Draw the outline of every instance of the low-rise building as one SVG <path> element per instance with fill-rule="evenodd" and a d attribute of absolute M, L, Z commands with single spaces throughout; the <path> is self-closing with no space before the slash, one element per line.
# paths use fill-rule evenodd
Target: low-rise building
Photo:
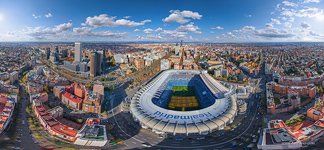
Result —
<path fill-rule="evenodd" d="M 286 128 L 286 126 L 282 120 L 271 120 L 268 124 L 268 128 L 264 129 L 261 137 L 257 147 L 258 147 L 258 149 L 270 150 L 279 149 L 297 149 L 302 147 L 302 142 L 298 141 Z"/>
<path fill-rule="evenodd" d="M 100 114 L 101 110 L 101 101 L 100 96 L 99 94 L 92 91 L 87 91 L 87 92 L 82 104 L 82 111 L 87 112 L 93 113 L 97 113 Z"/>
<path fill-rule="evenodd" d="M 105 146 L 108 141 L 106 133 L 106 126 L 100 124 L 100 119 L 96 118 L 88 118 L 80 130 L 74 128 L 59 121 L 55 118 L 62 116 L 64 110 L 60 107 L 56 107 L 49 110 L 46 110 L 41 101 L 34 99 L 32 103 L 34 113 L 37 118 L 46 131 L 51 135 L 65 142 L 72 143 L 77 145 L 90 146 L 95 146 L 100 147 Z"/>
<path fill-rule="evenodd" d="M 106 133 L 106 128 L 104 125 L 100 125 L 100 119 L 94 118 L 88 118 L 84 125 L 83 126 L 78 133 L 77 135 L 78 139 L 73 143 L 77 145 L 90 146 L 98 146 L 100 147 L 105 146 L 108 141 Z"/>
<path fill-rule="evenodd" d="M 79 97 L 77 97 L 77 96 L 67 92 L 63 92 L 62 97 L 62 101 L 64 104 L 69 106 L 73 108 L 73 109 L 80 110 L 82 106 L 82 103 L 83 99 Z"/>
<path fill-rule="evenodd" d="M 11 121 L 13 113 L 15 108 L 15 104 L 17 103 L 17 95 L 15 94 L 8 94 L 0 93 L 0 134 L 7 128 Z"/>
<path fill-rule="evenodd" d="M 35 99 L 37 99 L 41 101 L 43 103 L 48 101 L 48 94 L 45 92 L 42 93 L 30 94 L 30 102 L 31 102 Z"/>
<path fill-rule="evenodd" d="M 12 85 L 15 81 L 18 81 L 19 73 L 20 72 L 15 71 L 11 73 L 10 74 L 10 81 Z"/>
<path fill-rule="evenodd" d="M 33 101 L 33 109 L 36 117 L 37 117 L 39 121 L 42 125 L 47 131 L 50 135 L 54 136 L 68 142 L 73 142 L 76 140 L 77 130 L 73 128 L 63 124 L 57 120 L 46 110 L 42 104 L 35 101 Z"/>
<path fill-rule="evenodd" d="M 73 85 L 65 86 L 58 86 L 53 88 L 54 95 L 58 98 L 66 105 L 76 110 L 81 110 L 85 112 L 96 113 L 100 114 L 101 112 L 101 103 L 103 98 L 104 100 L 104 86 L 102 85 L 96 84 L 93 86 L 93 90 L 86 89 L 84 85 L 78 84 L 71 84 Z"/>
<path fill-rule="evenodd" d="M 140 69 L 144 67 L 145 66 L 145 62 L 144 59 L 138 58 L 139 59 L 135 59 L 134 64 L 137 69 Z"/>
<path fill-rule="evenodd" d="M 240 114 L 245 114 L 247 109 L 247 103 L 243 100 L 238 100 L 237 103 L 239 112 L 238 110 L 239 115 Z"/>

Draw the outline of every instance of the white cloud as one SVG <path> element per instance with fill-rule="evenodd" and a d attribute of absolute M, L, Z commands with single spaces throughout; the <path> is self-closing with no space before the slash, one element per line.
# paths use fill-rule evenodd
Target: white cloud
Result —
<path fill-rule="evenodd" d="M 293 17 L 293 16 L 298 17 L 304 17 L 313 18 L 324 14 L 324 13 L 323 9 L 321 9 L 314 7 L 306 7 L 304 8 L 299 10 L 291 9 L 284 9 L 281 14 L 284 16 Z"/>
<path fill-rule="evenodd" d="M 187 32 L 199 33 L 200 35 L 201 31 L 199 31 L 200 29 L 197 25 L 196 27 L 192 21 L 191 23 L 184 25 L 179 26 L 177 29 L 178 31 Z"/>
<path fill-rule="evenodd" d="M 253 26 L 244 26 L 242 29 L 242 31 L 247 32 L 254 31 L 255 29 L 255 27 Z"/>
<path fill-rule="evenodd" d="M 275 19 L 271 18 L 271 24 L 281 24 L 281 22 L 277 19 Z"/>
<path fill-rule="evenodd" d="M 172 37 L 172 38 L 181 39 L 186 38 L 187 32 L 178 31 L 174 30 L 163 30 L 162 34 L 165 34 Z"/>
<path fill-rule="evenodd" d="M 244 26 L 243 28 L 238 31 L 245 33 L 241 35 L 244 35 L 249 34 L 255 37 L 261 37 L 267 39 L 285 38 L 287 38 L 295 36 L 291 31 L 283 29 L 281 29 L 270 27 L 265 28 L 261 29 L 256 29 L 255 27 L 251 26 Z"/>
<path fill-rule="evenodd" d="M 71 27 L 72 29 L 72 24 L 73 23 L 70 22 L 66 23 L 60 24 L 54 27 L 53 31 L 56 32 L 63 32 L 69 30 Z"/>
<path fill-rule="evenodd" d="M 73 32 L 74 32 L 80 35 L 86 35 L 90 33 L 90 31 L 91 33 L 93 29 L 89 27 L 79 27 L 77 28 L 73 28 Z"/>
<path fill-rule="evenodd" d="M 273 24 L 269 23 L 268 22 L 265 26 L 268 28 L 273 28 Z"/>
<path fill-rule="evenodd" d="M 231 32 L 227 32 L 224 36 L 228 38 L 236 38 L 236 36 Z"/>
<path fill-rule="evenodd" d="M 137 36 L 137 40 L 143 41 L 144 40 L 149 41 L 153 41 L 158 40 L 159 41 L 163 39 L 163 37 L 159 34 L 147 34 L 149 35 L 141 36 Z"/>
<path fill-rule="evenodd" d="M 321 35 L 316 33 L 312 31 L 309 31 L 309 35 L 312 36 L 321 36 Z"/>
<path fill-rule="evenodd" d="M 95 32 L 94 33 L 93 28 L 85 27 L 82 27 L 78 28 L 73 28 L 73 32 L 77 34 L 77 35 L 84 36 L 88 36 L 86 37 L 93 36 L 98 37 L 102 37 L 119 38 L 124 37 L 128 34 L 125 32 L 118 32 L 114 33 L 116 32 L 106 31 L 99 31 Z"/>
<path fill-rule="evenodd" d="M 281 24 L 280 20 L 272 18 L 271 17 L 271 22 L 266 24 L 265 27 L 268 28 L 273 28 L 275 24 L 276 25 Z"/>
<path fill-rule="evenodd" d="M 150 28 L 146 28 L 148 29 L 144 29 L 143 32 L 147 34 L 150 33 L 152 33 L 154 30 Z"/>
<path fill-rule="evenodd" d="M 224 28 L 220 26 L 215 26 L 217 27 L 213 27 L 210 29 L 217 30 L 223 30 Z"/>
<path fill-rule="evenodd" d="M 72 28 L 72 23 L 68 22 L 69 23 L 65 23 L 57 25 L 52 28 L 48 27 L 40 27 L 42 26 L 36 27 L 27 27 L 27 30 L 24 30 L 23 33 L 24 34 L 36 39 L 47 39 L 53 37 L 51 36 L 56 36 L 69 30 Z"/>
<path fill-rule="evenodd" d="M 134 32 L 139 32 L 141 30 L 139 29 L 135 29 Z"/>
<path fill-rule="evenodd" d="M 155 32 L 159 32 L 163 30 L 161 27 L 157 27 L 159 28 L 155 29 Z"/>
<path fill-rule="evenodd" d="M 292 26 L 292 23 L 290 22 L 285 22 L 284 25 L 284 27 L 289 28 L 293 27 Z"/>
<path fill-rule="evenodd" d="M 82 25 L 87 25 L 95 27 L 106 26 L 121 26 L 132 27 L 146 25 L 144 24 L 152 21 L 150 20 L 145 20 L 138 22 L 133 21 L 125 19 L 116 19 L 116 17 L 110 16 L 109 16 L 106 14 L 102 14 L 98 16 L 88 17 L 86 18 L 86 22 Z"/>
<path fill-rule="evenodd" d="M 301 25 L 302 28 L 306 29 L 310 29 L 311 28 L 310 24 L 306 23 L 307 22 L 302 22 Z"/>
<path fill-rule="evenodd" d="M 164 30 L 160 27 L 159 27 L 155 29 L 148 28 L 143 30 L 144 33 L 148 34 L 154 32 L 160 32 Z"/>
<path fill-rule="evenodd" d="M 319 0 L 304 0 L 303 4 L 304 3 L 319 3 L 321 1 Z"/>
<path fill-rule="evenodd" d="M 41 18 L 41 15 L 37 15 L 33 14 L 32 15 L 34 19 L 38 19 Z"/>
<path fill-rule="evenodd" d="M 171 14 L 167 17 L 162 20 L 165 22 L 176 22 L 182 24 L 189 22 L 192 19 L 198 19 L 198 20 L 202 18 L 202 14 L 201 16 L 198 12 L 195 12 L 187 10 L 182 11 L 178 10 L 171 10 L 170 12 Z"/>
<path fill-rule="evenodd" d="M 298 6 L 296 3 L 288 1 L 284 0 L 286 1 L 281 2 L 286 6 L 288 6 L 293 7 Z"/>
<path fill-rule="evenodd" d="M 289 38 L 295 36 L 294 34 L 289 32 L 289 31 L 283 29 L 271 28 L 265 28 L 267 29 L 263 29 L 257 30 L 255 31 L 254 35 L 265 38 Z"/>
<path fill-rule="evenodd" d="M 46 18 L 50 18 L 54 16 L 49 12 L 50 13 L 48 13 L 44 15 Z"/>

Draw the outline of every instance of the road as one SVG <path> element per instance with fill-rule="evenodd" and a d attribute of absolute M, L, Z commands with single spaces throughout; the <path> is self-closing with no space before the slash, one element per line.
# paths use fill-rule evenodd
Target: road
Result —
<path fill-rule="evenodd" d="M 21 140 L 21 144 L 20 146 L 27 150 L 36 150 L 41 148 L 36 144 L 34 142 L 33 138 L 30 133 L 29 126 L 28 128 L 27 111 L 26 113 L 27 102 L 29 98 L 28 97 L 23 86 L 20 86 L 21 98 L 21 107 L 19 107 L 20 113 L 19 115 L 22 121 L 21 122 L 21 126 L 17 127 L 21 129 L 23 134 L 22 133 Z"/>
<path fill-rule="evenodd" d="M 40 145 L 39 147 L 34 141 L 29 131 L 26 109 L 27 105 L 28 98 L 24 90 L 24 86 L 19 86 L 21 95 L 19 102 L 16 104 L 15 113 L 10 124 L 10 125 L 7 130 L 6 129 L 2 135 L 1 133 L 0 140 L 0 145 L 1 145 L 0 149 L 21 149 L 32 150 L 36 150 L 40 149 Z"/>

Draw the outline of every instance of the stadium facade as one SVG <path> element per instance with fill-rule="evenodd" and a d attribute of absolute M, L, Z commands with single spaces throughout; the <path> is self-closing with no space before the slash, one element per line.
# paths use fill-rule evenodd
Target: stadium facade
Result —
<path fill-rule="evenodd" d="M 233 122 L 234 118 L 237 114 L 237 107 L 235 90 L 227 88 L 210 76 L 206 71 L 188 70 L 165 70 L 137 92 L 131 100 L 130 111 L 135 121 L 138 121 L 143 128 L 149 129 L 158 134 L 188 135 L 197 134 L 207 134 L 217 130 L 221 130 L 229 124 Z M 199 108 L 192 110 L 181 110 L 171 109 L 175 107 L 170 105 L 170 100 L 172 97 L 172 86 L 189 86 L 193 87 L 196 98 L 199 104 Z M 180 104 L 180 106 L 184 106 L 184 104 Z"/>

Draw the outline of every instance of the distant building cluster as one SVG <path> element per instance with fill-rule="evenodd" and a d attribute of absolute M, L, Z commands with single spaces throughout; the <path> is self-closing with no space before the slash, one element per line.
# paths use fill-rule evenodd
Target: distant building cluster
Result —
<path fill-rule="evenodd" d="M 22 46 L 15 47 L 17 46 L 4 46 L 0 45 L 0 55 L 3 56 L 7 56 L 5 57 L 0 57 L 0 79 L 4 84 L 9 85 L 13 84 L 14 82 L 18 81 L 18 77 L 29 68 L 34 66 L 36 63 L 36 57 L 34 54 L 30 52 L 31 48 Z"/>
<path fill-rule="evenodd" d="M 274 47 L 265 51 L 265 63 L 266 61 L 265 69 L 265 73 L 273 76 L 279 83 L 287 85 L 305 85 L 313 83 L 316 84 L 323 81 L 324 77 L 323 75 L 324 69 L 324 55 L 322 51 L 318 49 L 318 47 L 307 46 L 302 48 L 294 47 Z"/>
<path fill-rule="evenodd" d="M 197 58 L 199 54 L 199 51 L 190 48 L 185 46 L 181 46 L 183 45 L 181 44 L 173 47 L 174 53 L 174 55 L 170 55 L 172 56 L 168 59 L 169 61 L 169 68 L 180 70 L 184 69 L 185 70 L 198 70 L 198 66 L 195 62 L 195 58 Z M 166 60 L 165 60 L 164 64 L 161 62 L 161 66 L 167 64 Z"/>
<path fill-rule="evenodd" d="M 153 45 L 145 45 L 142 47 L 140 47 L 136 45 L 135 44 L 134 49 L 139 49 L 136 51 L 116 52 L 112 54 L 115 62 L 119 67 L 120 70 L 125 73 L 128 74 L 135 72 L 135 70 L 140 70 L 146 67 L 150 66 L 155 62 L 169 54 L 169 48 L 166 46 L 162 46 L 155 44 L 151 44 Z"/>
<path fill-rule="evenodd" d="M 52 87 L 55 85 L 65 85 L 69 83 L 69 81 L 65 78 L 58 75 L 53 72 L 47 67 L 43 65 L 42 66 L 38 66 L 36 67 L 32 70 L 27 73 L 28 88 L 29 92 L 33 93 L 35 93 L 30 90 L 35 90 L 36 93 L 43 90 L 44 85 L 48 85 L 48 86 Z"/>
<path fill-rule="evenodd" d="M 242 83 L 248 81 L 249 79 L 248 75 L 253 76 L 257 76 L 259 73 L 261 65 L 261 59 L 260 48 L 248 47 L 242 46 L 220 45 L 215 44 L 210 46 L 200 47 L 196 48 L 202 52 L 198 61 L 201 67 L 209 71 L 209 74 L 213 75 L 216 79 L 224 81 L 234 82 L 238 82 Z"/>
<path fill-rule="evenodd" d="M 74 47 L 66 46 L 56 46 L 51 51 L 51 47 L 47 47 L 42 50 L 44 55 L 46 59 L 55 65 L 61 65 L 65 69 L 74 73 L 78 73 L 82 75 L 84 77 L 94 77 L 99 75 L 103 72 L 104 68 L 106 65 L 106 51 L 104 50 L 93 51 L 91 50 L 84 50 L 84 44 L 79 42 L 75 42 Z M 72 51 L 74 51 L 74 56 L 72 52 Z"/>

